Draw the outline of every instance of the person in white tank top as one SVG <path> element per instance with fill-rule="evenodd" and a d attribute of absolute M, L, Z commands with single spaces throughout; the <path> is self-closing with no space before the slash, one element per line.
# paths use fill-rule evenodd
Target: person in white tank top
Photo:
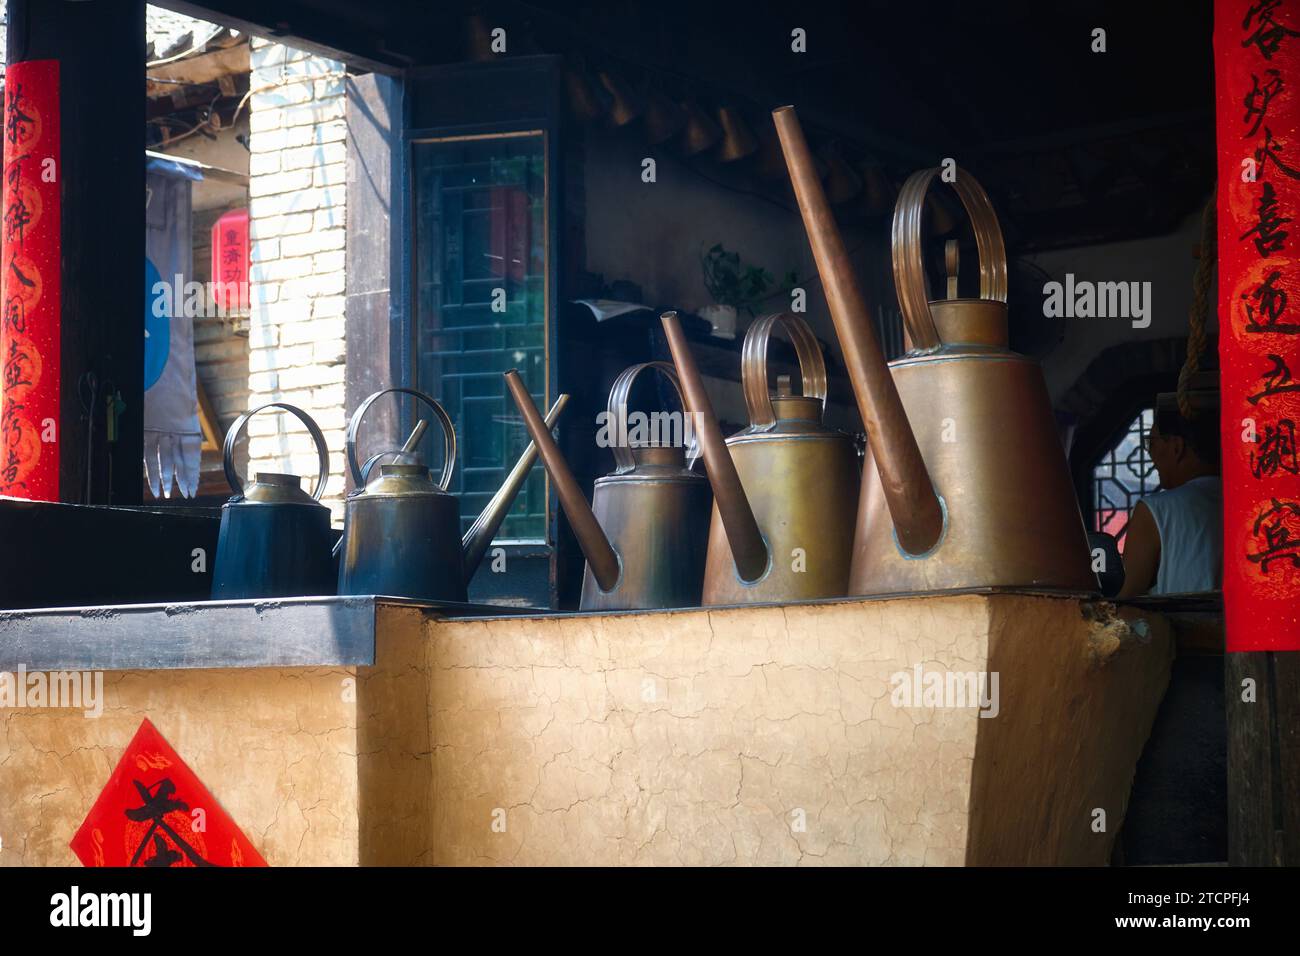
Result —
<path fill-rule="evenodd" d="M 1158 473 L 1163 490 L 1140 500 L 1130 517 L 1123 554 L 1125 580 L 1118 597 L 1212 591 L 1222 587 L 1222 486 L 1219 474 L 1218 414 L 1205 410 L 1190 423 L 1174 409 L 1158 409 L 1148 440 L 1149 455 Z"/>

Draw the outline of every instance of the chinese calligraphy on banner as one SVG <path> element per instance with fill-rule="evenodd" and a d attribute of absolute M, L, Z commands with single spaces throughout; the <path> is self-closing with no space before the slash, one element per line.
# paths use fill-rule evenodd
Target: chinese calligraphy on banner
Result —
<path fill-rule="evenodd" d="M 249 220 L 248 209 L 230 210 L 221 216 L 212 227 L 211 240 L 211 276 L 215 286 L 214 297 L 220 307 L 229 311 L 248 308 L 249 302 L 248 274 L 249 270 L 249 251 L 248 246 Z"/>
<path fill-rule="evenodd" d="M 2 260 L 0 336 L 0 494 L 36 500 L 59 500 L 59 453 L 57 439 L 60 397 L 61 294 L 61 233 L 59 63 L 52 60 L 13 63 L 7 69 L 4 96 L 4 210 L 0 254 Z"/>
<path fill-rule="evenodd" d="M 70 845 L 84 865 L 102 867 L 266 866 L 262 857 L 202 783 L 145 718 Z"/>
<path fill-rule="evenodd" d="M 1300 0 L 1216 0 L 1214 40 L 1217 108 L 1219 295 L 1224 503 L 1224 588 L 1228 651 L 1300 650 L 1300 463 L 1297 459 L 1295 424 L 1300 415 L 1300 337 L 1300 80 Z"/>

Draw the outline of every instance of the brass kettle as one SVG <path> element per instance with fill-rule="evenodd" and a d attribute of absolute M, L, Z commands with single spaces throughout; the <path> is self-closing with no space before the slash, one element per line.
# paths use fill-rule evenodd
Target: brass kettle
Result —
<path fill-rule="evenodd" d="M 455 466 L 457 446 L 454 425 L 442 405 L 423 393 L 410 388 L 389 388 L 373 393 L 355 410 L 346 433 L 346 454 L 356 488 L 345 501 L 345 523 L 338 583 L 338 594 L 381 594 L 437 602 L 466 602 L 469 582 L 536 459 L 536 446 L 530 443 L 506 479 L 464 537 L 459 534 L 460 516 L 458 500 L 446 491 Z M 437 481 L 414 450 L 428 422 L 421 419 L 400 452 L 382 452 L 370 457 L 363 467 L 357 463 L 356 440 L 364 416 L 377 399 L 392 392 L 412 396 L 426 405 L 443 431 L 444 451 L 442 471 Z M 557 420 L 568 398 L 562 395 L 548 414 L 548 423 Z M 388 455 L 396 455 L 392 463 L 379 460 Z"/>
<path fill-rule="evenodd" d="M 817 339 L 804 321 L 790 313 L 767 315 L 750 324 L 742 348 L 742 383 L 751 424 L 725 441 L 675 312 L 661 317 L 688 406 L 695 419 L 701 449 L 715 501 L 710 528 L 703 592 L 704 605 L 768 602 L 843 596 L 848 585 L 860 472 L 852 437 L 822 425 L 827 392 L 826 370 Z M 800 365 L 803 395 L 794 395 L 787 381 L 780 381 L 776 395 L 770 395 L 766 357 L 770 334 L 779 321 L 793 340 Z"/>
<path fill-rule="evenodd" d="M 580 602 L 581 610 L 663 609 L 700 605 L 710 493 L 707 478 L 689 469 L 685 445 L 665 441 L 632 447 L 622 438 L 629 393 L 636 376 L 648 369 L 659 372 L 682 396 L 676 374 L 667 362 L 648 362 L 626 368 L 616 379 L 608 397 L 607 414 L 617 433 L 611 444 L 617 470 L 595 481 L 590 506 L 580 489 L 519 375 L 512 370 L 506 374 L 507 384 L 556 487 L 557 495 L 587 559 Z M 680 431 L 683 443 L 689 440 L 686 419 Z"/>
<path fill-rule="evenodd" d="M 293 405 L 269 402 L 241 415 L 226 434 L 223 450 L 224 471 L 234 495 L 222 508 L 211 595 L 214 600 L 225 600 L 334 594 L 329 508 L 319 503 L 328 475 L 328 450 L 323 434 L 310 415 Z M 260 472 L 247 485 L 238 474 L 233 461 L 235 444 L 252 416 L 273 407 L 294 414 L 307 428 L 318 453 L 319 469 L 315 488 L 310 496 L 302 488 L 298 475 Z"/>
<path fill-rule="evenodd" d="M 925 196 L 939 168 L 914 173 L 901 189 L 894 214 L 892 242 L 895 283 L 906 327 L 909 352 L 887 366 L 793 107 L 782 107 L 773 113 L 799 205 L 869 439 L 868 464 L 864 462 L 849 593 L 870 594 L 1003 586 L 1095 592 L 1086 535 L 1042 372 L 1036 361 L 1008 349 L 1006 256 L 997 217 L 985 192 L 970 174 L 960 169 L 953 184 L 973 224 L 980 260 L 980 298 L 956 299 L 956 246 L 949 247 L 949 299 L 929 302 L 920 245 Z"/>

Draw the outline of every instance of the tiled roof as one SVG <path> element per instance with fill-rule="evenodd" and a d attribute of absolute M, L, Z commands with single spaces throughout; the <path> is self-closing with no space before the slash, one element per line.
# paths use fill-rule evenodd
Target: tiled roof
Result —
<path fill-rule="evenodd" d="M 146 60 L 151 61 L 173 57 L 195 48 L 201 48 L 209 39 L 224 31 L 224 27 L 176 13 L 150 4 L 146 9 Z"/>

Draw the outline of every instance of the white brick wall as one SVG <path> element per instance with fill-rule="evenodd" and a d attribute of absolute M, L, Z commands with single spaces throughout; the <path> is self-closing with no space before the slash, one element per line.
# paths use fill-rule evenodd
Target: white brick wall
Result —
<path fill-rule="evenodd" d="M 336 525 L 341 524 L 346 416 L 344 405 L 344 297 L 345 145 L 343 64 L 254 37 L 251 41 L 250 169 L 251 299 L 249 381 L 251 406 L 281 400 L 302 407 L 319 423 L 330 449 L 330 475 L 324 499 L 331 507 Z M 293 416 L 266 413 L 249 423 L 249 470 L 288 471 L 305 476 L 304 489 L 309 490 L 318 468 L 310 437 Z"/>

